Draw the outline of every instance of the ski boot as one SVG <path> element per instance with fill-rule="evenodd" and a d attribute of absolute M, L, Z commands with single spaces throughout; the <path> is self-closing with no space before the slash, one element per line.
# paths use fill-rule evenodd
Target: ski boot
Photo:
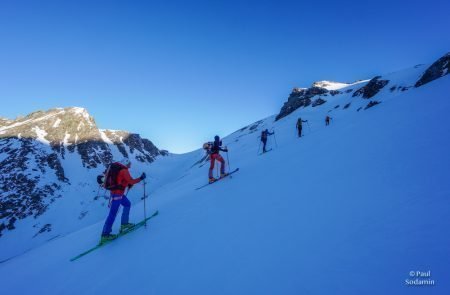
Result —
<path fill-rule="evenodd" d="M 113 240 L 117 238 L 117 235 L 111 234 L 102 234 L 100 242 L 100 244 L 103 244 Z"/>
<path fill-rule="evenodd" d="M 120 233 L 125 232 L 123 231 L 127 231 L 133 228 L 136 225 L 133 223 L 129 223 L 125 224 L 122 224 L 120 229 Z"/>
<path fill-rule="evenodd" d="M 217 179 L 213 177 L 211 177 L 210 179 L 209 177 L 209 182 L 210 184 L 216 181 L 217 181 Z"/>
<path fill-rule="evenodd" d="M 220 178 L 221 179 L 229 175 L 227 174 L 229 173 L 221 173 Z"/>

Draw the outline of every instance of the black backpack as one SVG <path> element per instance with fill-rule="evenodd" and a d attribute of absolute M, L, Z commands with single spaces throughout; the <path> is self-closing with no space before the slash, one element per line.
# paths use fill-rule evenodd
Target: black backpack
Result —
<path fill-rule="evenodd" d="M 266 140 L 268 136 L 267 132 L 265 131 L 266 130 L 262 131 L 261 135 L 261 139 L 264 140 Z"/>
<path fill-rule="evenodd" d="M 126 188 L 117 183 L 117 181 L 118 175 L 121 170 L 126 169 L 124 166 L 118 163 L 112 163 L 105 172 L 104 175 L 99 175 L 97 178 L 97 182 L 103 187 L 107 190 L 122 190 Z"/>

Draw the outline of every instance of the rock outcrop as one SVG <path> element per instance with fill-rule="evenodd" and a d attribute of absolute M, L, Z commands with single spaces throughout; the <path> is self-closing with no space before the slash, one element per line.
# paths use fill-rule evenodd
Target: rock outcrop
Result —
<path fill-rule="evenodd" d="M 301 107 L 308 107 L 311 103 L 311 98 L 317 95 L 322 95 L 329 92 L 327 89 L 319 87 L 313 87 L 309 88 L 294 88 L 289 97 L 287 102 L 283 106 L 280 111 L 280 113 L 276 117 L 276 121 L 288 115 L 293 112 L 297 109 Z"/>
<path fill-rule="evenodd" d="M 370 80 L 366 85 L 354 92 L 352 96 L 354 97 L 359 96 L 361 96 L 366 99 L 372 98 L 374 96 L 383 88 L 389 83 L 389 80 L 380 80 L 381 76 L 377 76 Z"/>
<path fill-rule="evenodd" d="M 415 87 L 419 87 L 439 78 L 449 74 L 450 72 L 450 52 L 449 52 L 431 65 L 424 73 L 420 79 L 416 82 Z"/>

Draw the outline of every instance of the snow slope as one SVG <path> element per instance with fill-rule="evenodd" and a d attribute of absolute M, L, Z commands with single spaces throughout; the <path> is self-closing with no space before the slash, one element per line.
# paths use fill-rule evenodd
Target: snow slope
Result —
<path fill-rule="evenodd" d="M 450 291 L 449 274 L 450 256 L 448 252 L 450 218 L 448 168 L 450 164 L 449 145 L 450 123 L 444 120 L 450 111 L 448 96 L 450 75 L 421 87 L 404 92 L 381 92 L 382 104 L 366 110 L 356 111 L 359 106 L 368 103 L 345 95 L 316 108 L 299 109 L 276 123 L 272 116 L 225 138 L 224 143 L 229 146 L 231 168 L 240 167 L 241 171 L 230 178 L 198 191 L 194 189 L 207 181 L 208 164 L 195 164 L 204 155 L 201 150 L 155 162 L 147 171 L 156 179 L 149 179 L 149 185 L 154 188 L 150 195 L 148 212 L 158 209 L 161 215 L 151 220 L 148 229 L 141 229 L 75 262 L 69 262 L 70 258 L 98 243 L 103 221 L 51 242 L 0 265 L 0 286 L 10 294 L 319 294 L 446 294 Z M 417 287 L 404 286 L 410 271 L 429 271 L 437 285 Z M 258 137 L 261 129 L 275 129 L 277 146 L 273 137 L 269 137 L 271 152 L 258 156 Z M 131 219 L 137 221 L 143 217 L 142 203 L 136 203 L 143 187 L 138 185 L 131 194 L 134 198 Z M 349 100 L 354 101 L 348 110 L 332 109 L 333 123 L 328 127 L 324 127 L 324 115 L 329 113 L 331 102 L 341 105 Z M 309 120 L 310 126 L 304 128 L 306 136 L 300 139 L 296 137 L 295 123 L 298 116 Z M 157 178 L 160 171 L 167 177 L 162 182 Z"/>
<path fill-rule="evenodd" d="M 67 107 L 34 112 L 24 117 L 19 117 L 13 120 L 0 119 L 0 247 L 0 262 L 21 254 L 50 240 L 67 234 L 103 220 L 108 198 L 105 191 L 100 191 L 95 179 L 112 160 L 117 161 L 127 156 L 137 171 L 145 170 L 154 161 L 168 155 L 167 151 L 159 150 L 150 140 L 140 137 L 140 135 L 118 130 L 100 130 L 86 109 L 78 107 Z M 165 178 L 163 171 L 157 174 L 157 178 L 151 177 L 152 184 L 157 184 Z M 170 173 L 168 181 L 174 176 Z M 137 195 L 134 201 L 141 199 Z"/>

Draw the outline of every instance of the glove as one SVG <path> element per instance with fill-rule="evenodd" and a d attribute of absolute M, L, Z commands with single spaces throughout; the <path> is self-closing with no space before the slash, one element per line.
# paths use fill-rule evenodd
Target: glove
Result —
<path fill-rule="evenodd" d="M 142 174 L 140 177 L 141 181 L 142 180 L 146 179 L 146 175 L 147 174 L 143 173 Z"/>
<path fill-rule="evenodd" d="M 97 178 L 97 182 L 99 185 L 103 185 L 105 181 L 104 177 L 105 179 L 104 175 L 98 175 Z"/>
<path fill-rule="evenodd" d="M 134 185 L 130 184 L 128 186 L 128 190 L 130 190 L 133 186 Z"/>

